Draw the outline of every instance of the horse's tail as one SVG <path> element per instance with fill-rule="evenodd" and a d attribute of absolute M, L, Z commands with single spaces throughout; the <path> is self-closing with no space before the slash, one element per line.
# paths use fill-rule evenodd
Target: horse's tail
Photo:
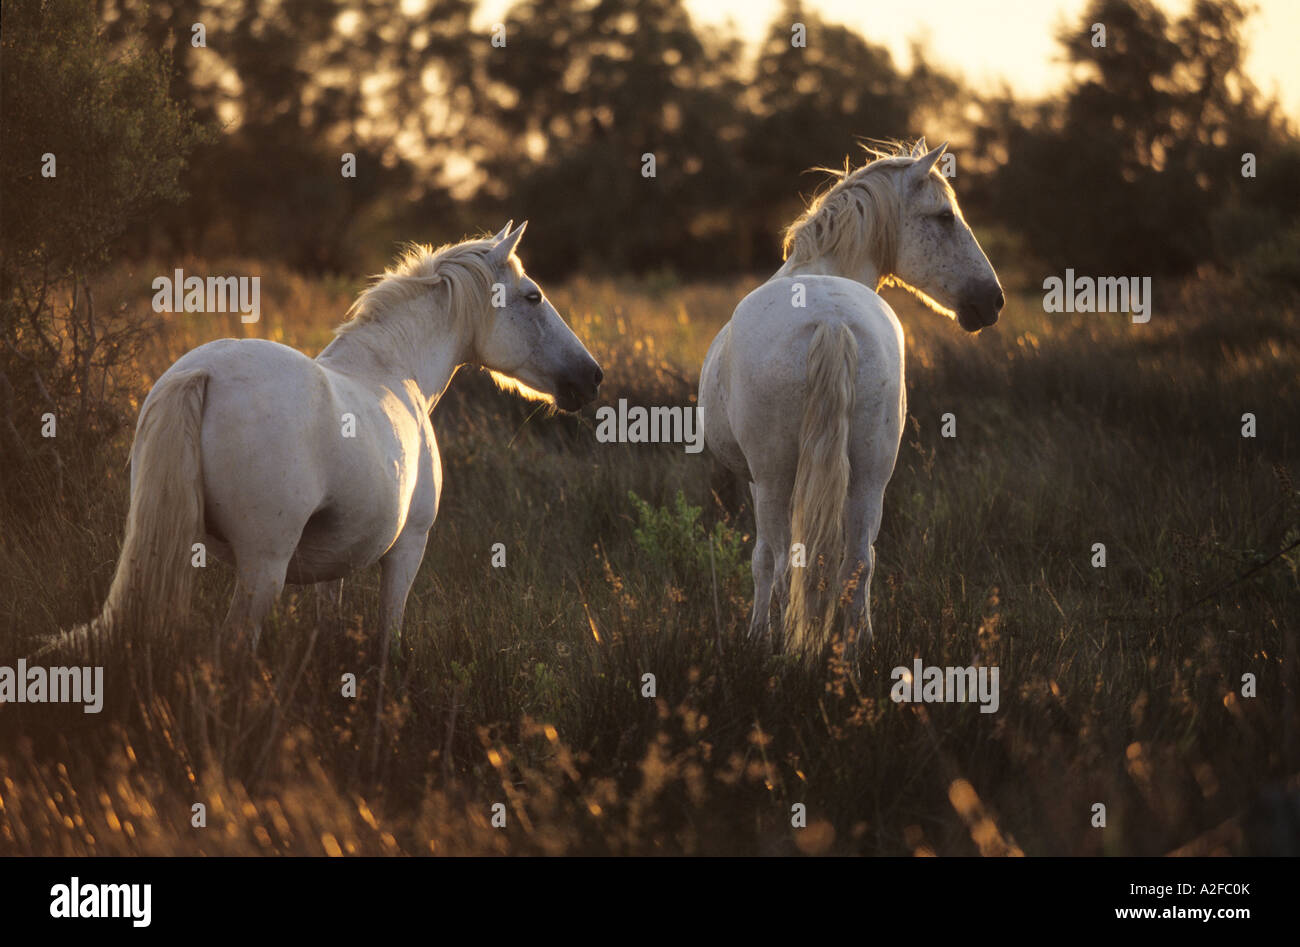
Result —
<path fill-rule="evenodd" d="M 67 646 L 83 652 L 125 624 L 157 626 L 164 621 L 180 621 L 188 613 L 193 583 L 192 544 L 204 535 L 204 510 L 200 439 L 208 373 L 203 369 L 167 373 L 155 386 L 140 416 L 131 453 L 132 474 L 129 507 L 122 550 L 105 604 L 98 618 L 55 637 L 36 654 Z"/>
<path fill-rule="evenodd" d="M 845 510 L 850 480 L 849 440 L 858 362 L 858 342 L 848 325 L 822 323 L 814 332 L 807 358 L 807 380 L 791 515 L 791 542 L 804 544 L 804 567 L 791 563 L 789 604 L 785 616 L 786 637 L 792 650 L 803 653 L 824 643 L 832 627 L 839 595 L 839 574 L 845 551 Z"/>

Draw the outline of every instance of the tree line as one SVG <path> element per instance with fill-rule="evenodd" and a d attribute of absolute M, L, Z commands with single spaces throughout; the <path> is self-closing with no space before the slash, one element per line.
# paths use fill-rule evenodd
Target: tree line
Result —
<path fill-rule="evenodd" d="M 918 47 L 905 71 L 879 43 L 792 0 L 777 14 L 753 54 L 727 28 L 695 24 L 681 0 L 520 0 L 494 29 L 471 27 L 472 0 L 431 0 L 420 9 L 401 0 L 289 0 L 275 5 L 178 0 L 168 5 L 98 0 L 93 14 L 112 58 L 138 49 L 166 55 L 168 92 L 211 137 L 195 145 L 177 182 L 188 199 L 155 211 L 129 232 L 129 249 L 279 258 L 306 270 L 348 271 L 397 239 L 450 240 L 508 217 L 534 219 L 547 236 L 530 247 L 530 265 L 542 276 L 669 269 L 690 275 L 772 268 L 779 260 L 780 231 L 824 179 L 809 168 L 864 158 L 860 143 L 874 139 L 950 138 L 957 153 L 960 194 L 975 218 L 1002 226 L 1043 258 L 1101 271 L 1188 272 L 1205 260 L 1223 262 L 1284 230 L 1300 209 L 1300 149 L 1275 103 L 1263 99 L 1243 71 L 1245 9 L 1232 0 L 1202 0 L 1174 19 L 1146 0 L 1096 0 L 1057 39 L 1076 80 L 1054 100 L 1025 102 L 1003 93 L 977 94 Z M 19 45 L 43 41 L 21 13 L 6 11 Z M 39 127 L 60 123 L 58 110 L 30 115 Z M 355 154 L 355 178 L 342 176 L 341 155 Z M 1241 174 L 1244 154 L 1256 155 L 1255 178 Z M 31 75 L 19 78 L 17 99 L 35 84 Z M 1095 44 L 1095 23 L 1106 27 L 1105 46 Z"/>

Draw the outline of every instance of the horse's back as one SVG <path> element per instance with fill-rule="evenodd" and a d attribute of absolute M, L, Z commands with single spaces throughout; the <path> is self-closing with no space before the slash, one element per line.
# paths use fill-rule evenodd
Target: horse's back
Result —
<path fill-rule="evenodd" d="M 334 399 L 329 377 L 316 362 L 290 346 L 259 339 L 222 339 L 202 345 L 178 359 L 167 372 L 201 369 L 209 375 L 204 415 L 204 436 L 206 460 L 224 467 L 222 456 L 241 464 L 255 455 L 268 459 L 278 456 L 301 461 L 305 443 L 319 435 Z"/>
<path fill-rule="evenodd" d="M 889 305 L 875 292 L 857 281 L 835 276 L 808 275 L 773 278 L 747 295 L 737 307 L 732 319 L 733 342 L 740 340 L 739 356 L 745 368 L 758 368 L 759 364 L 746 361 L 755 358 L 781 372 L 784 365 L 804 365 L 813 333 L 822 325 L 847 325 L 853 332 L 858 343 L 860 362 L 894 364 L 901 356 L 901 326 Z"/>
<path fill-rule="evenodd" d="M 204 370 L 209 376 L 210 391 L 242 392 L 263 399 L 300 400 L 305 396 L 318 396 L 327 392 L 328 384 L 322 371 L 315 361 L 290 346 L 261 339 L 220 339 L 202 345 L 188 352 L 176 361 L 163 376 L 177 371 Z"/>
<path fill-rule="evenodd" d="M 283 366 L 297 364 L 308 367 L 314 364 L 313 360 L 296 349 L 278 342 L 257 338 L 222 338 L 200 345 L 181 356 L 172 368 L 218 367 L 233 374 L 241 364 L 253 369 L 272 364 Z"/>
<path fill-rule="evenodd" d="M 776 277 L 750 293 L 740 302 L 726 331 L 725 353 L 717 356 L 721 387 L 726 389 L 730 433 L 749 466 L 753 480 L 766 470 L 779 477 L 794 475 L 808 381 L 808 353 L 818 327 L 848 327 L 857 343 L 852 453 L 855 467 L 892 468 L 901 429 L 903 406 L 903 343 L 901 326 L 891 308 L 877 293 L 855 281 L 831 276 Z"/>

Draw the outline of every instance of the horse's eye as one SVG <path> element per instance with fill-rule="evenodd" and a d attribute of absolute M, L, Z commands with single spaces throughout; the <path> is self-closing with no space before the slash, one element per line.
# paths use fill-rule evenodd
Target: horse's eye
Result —
<path fill-rule="evenodd" d="M 531 304 L 536 305 L 540 303 L 542 298 L 540 293 L 536 291 L 526 294 L 525 299 Z"/>
<path fill-rule="evenodd" d="M 944 210 L 936 216 L 942 222 L 946 224 L 951 223 L 955 221 L 955 214 L 950 210 Z"/>

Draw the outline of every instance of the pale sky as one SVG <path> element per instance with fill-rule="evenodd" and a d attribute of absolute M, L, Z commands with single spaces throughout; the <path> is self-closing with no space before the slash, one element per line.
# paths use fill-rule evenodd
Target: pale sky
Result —
<path fill-rule="evenodd" d="M 933 62 L 961 73 L 975 88 L 988 89 L 1005 79 L 1018 94 L 1032 96 L 1060 89 L 1067 77 L 1053 38 L 1058 24 L 1079 22 L 1086 0 L 810 0 L 807 8 L 818 10 L 824 19 L 854 28 L 872 42 L 889 48 L 899 65 L 909 66 L 908 47 L 911 38 L 925 38 Z M 1247 74 L 1265 95 L 1276 94 L 1292 120 L 1300 118 L 1300 67 L 1296 48 L 1300 40 L 1300 0 L 1255 0 L 1256 13 L 1247 21 Z M 697 26 L 733 21 L 742 37 L 757 41 L 782 5 L 780 0 L 686 0 Z M 510 0 L 482 0 L 475 24 L 490 26 L 511 6 Z M 1189 9 L 1192 0 L 1156 0 L 1171 17 Z"/>

